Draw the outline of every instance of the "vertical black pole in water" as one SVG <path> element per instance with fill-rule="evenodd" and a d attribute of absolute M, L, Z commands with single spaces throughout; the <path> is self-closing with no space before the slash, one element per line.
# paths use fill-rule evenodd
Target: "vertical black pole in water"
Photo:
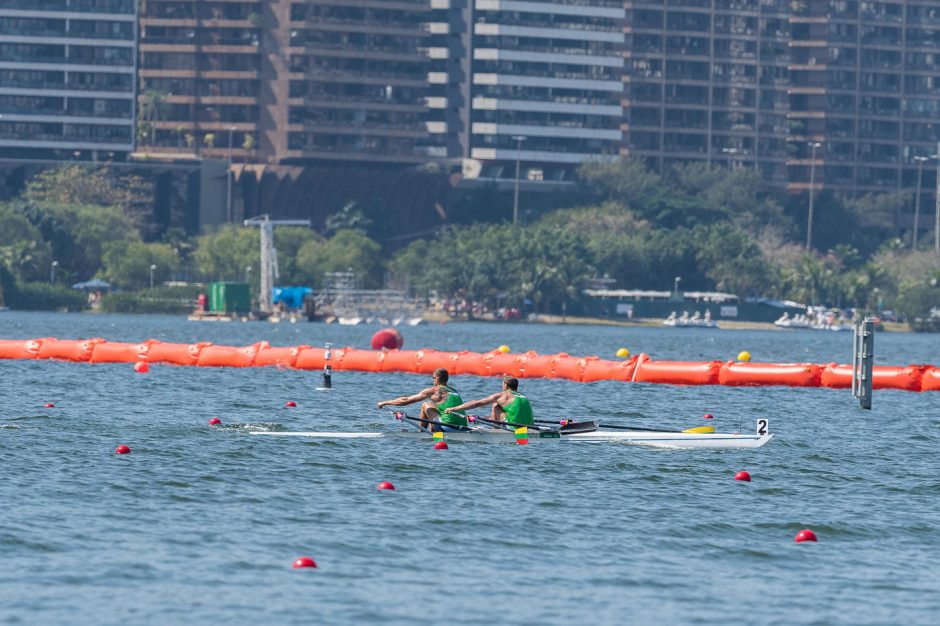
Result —
<path fill-rule="evenodd" d="M 331 389 L 331 346 L 330 342 L 325 344 L 324 363 L 323 382 L 322 387 L 324 389 Z"/>
<path fill-rule="evenodd" d="M 853 339 L 853 367 L 852 394 L 859 399 L 860 405 L 863 409 L 870 410 L 872 405 L 872 384 L 874 337 L 874 320 L 869 317 L 855 324 Z"/>

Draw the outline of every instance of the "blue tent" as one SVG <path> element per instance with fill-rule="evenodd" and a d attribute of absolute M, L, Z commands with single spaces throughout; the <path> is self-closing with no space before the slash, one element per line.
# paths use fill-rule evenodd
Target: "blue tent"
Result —
<path fill-rule="evenodd" d="M 98 279 L 93 279 L 87 281 L 73 284 L 71 288 L 80 289 L 110 289 L 111 285 L 105 281 Z"/>
<path fill-rule="evenodd" d="M 310 287 L 298 287 L 275 287 L 273 290 L 273 304 L 283 303 L 285 307 L 293 309 L 302 308 L 305 296 L 313 291 Z"/>

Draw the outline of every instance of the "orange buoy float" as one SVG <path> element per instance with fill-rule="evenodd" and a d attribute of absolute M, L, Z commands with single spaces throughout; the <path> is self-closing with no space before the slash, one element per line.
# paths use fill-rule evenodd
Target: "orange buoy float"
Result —
<path fill-rule="evenodd" d="M 751 482 L 751 477 L 748 471 L 740 471 L 736 473 L 734 478 L 736 481 Z"/>
<path fill-rule="evenodd" d="M 292 566 L 294 569 L 313 568 L 317 568 L 317 565 L 313 558 L 306 556 L 301 556 L 294 560 Z"/>
<path fill-rule="evenodd" d="M 120 455 L 127 454 L 131 453 L 131 448 L 124 444 L 116 446 L 115 453 Z"/>
<path fill-rule="evenodd" d="M 211 426 L 221 425 L 222 423 L 221 419 L 217 417 L 213 417 L 208 420 L 208 424 Z"/>
<path fill-rule="evenodd" d="M 142 374 L 149 373 L 150 369 L 149 364 L 145 361 L 137 361 L 134 366 L 134 372 Z"/>
<path fill-rule="evenodd" d="M 381 481 L 377 486 L 377 490 L 396 490 L 396 487 L 391 482 L 387 481 Z"/>
<path fill-rule="evenodd" d="M 796 534 L 795 539 L 795 543 L 810 542 L 817 542 L 817 537 L 815 533 L 810 529 L 803 529 Z"/>

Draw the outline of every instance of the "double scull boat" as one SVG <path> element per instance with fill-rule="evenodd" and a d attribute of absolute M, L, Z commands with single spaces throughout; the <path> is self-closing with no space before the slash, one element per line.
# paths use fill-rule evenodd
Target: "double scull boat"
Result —
<path fill-rule="evenodd" d="M 698 433 L 690 432 L 661 432 L 595 429 L 588 432 L 565 432 L 564 428 L 556 430 L 531 430 L 528 434 L 528 444 L 564 442 L 589 442 L 620 443 L 667 448 L 684 448 L 701 449 L 718 448 L 736 448 L 749 449 L 758 448 L 770 441 L 774 434 L 765 431 L 753 434 Z M 431 440 L 433 435 L 425 430 L 417 431 L 396 431 L 350 432 L 326 432 L 322 431 L 280 432 L 275 431 L 251 432 L 255 435 L 281 437 L 297 437 L 321 440 L 364 439 L 380 439 Z M 452 442 L 515 443 L 517 438 L 513 431 L 494 428 L 475 427 L 467 430 L 444 433 L 444 440 Z"/>

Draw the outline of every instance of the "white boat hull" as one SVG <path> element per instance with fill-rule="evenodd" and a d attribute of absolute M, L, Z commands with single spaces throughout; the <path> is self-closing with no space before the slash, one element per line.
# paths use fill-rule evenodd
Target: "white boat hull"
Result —
<path fill-rule="evenodd" d="M 708 433 L 710 434 L 633 431 L 599 430 L 585 433 L 560 434 L 536 431 L 529 431 L 529 444 L 565 442 L 589 442 L 622 443 L 667 448 L 717 449 L 740 448 L 752 449 L 761 447 L 771 439 L 774 435 Z M 432 439 L 431 433 L 412 431 L 390 432 L 264 432 L 251 432 L 251 434 L 280 437 L 300 437 L 318 439 Z M 471 431 L 446 432 L 445 441 L 456 442 L 516 443 L 515 435 L 512 431 L 492 429 L 475 429 Z"/>

